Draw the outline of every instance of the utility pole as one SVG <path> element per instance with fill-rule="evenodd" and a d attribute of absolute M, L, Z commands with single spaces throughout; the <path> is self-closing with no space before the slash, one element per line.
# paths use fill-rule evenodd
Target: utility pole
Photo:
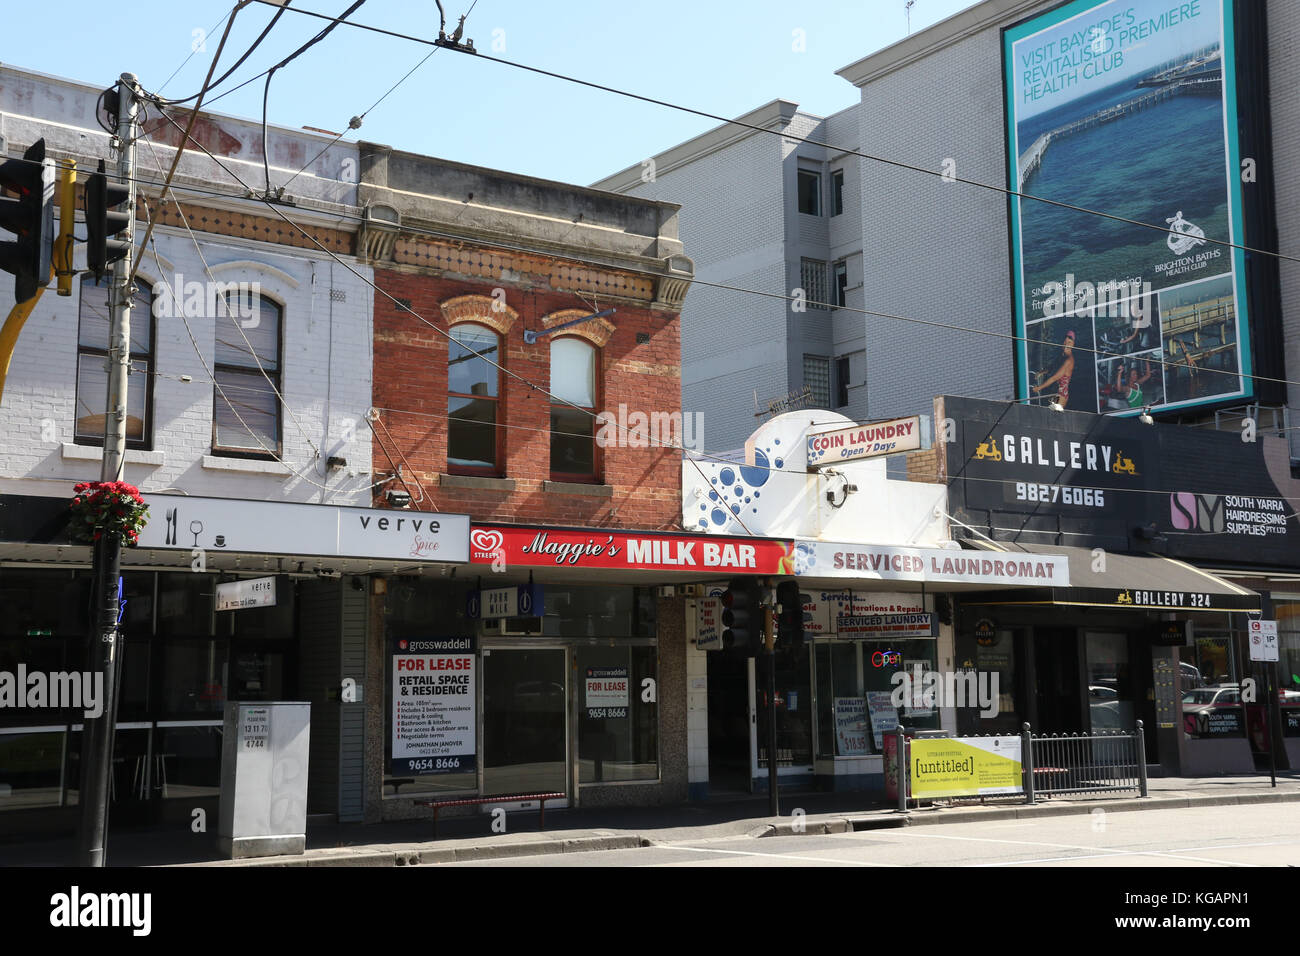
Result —
<path fill-rule="evenodd" d="M 105 866 L 105 847 L 122 647 L 118 630 L 121 540 L 117 534 L 105 534 L 93 545 L 94 588 L 93 617 L 86 666 L 103 677 L 103 709 L 100 717 L 83 721 L 82 752 L 80 861 L 82 866 L 99 867 Z M 105 428 L 101 482 L 119 481 L 123 479 L 128 405 L 128 376 L 130 372 L 131 248 L 133 243 L 135 199 L 134 161 L 138 108 L 136 96 L 137 78 L 124 72 L 117 87 L 117 180 L 127 191 L 126 253 L 113 262 L 109 296 L 110 323 Z"/>
<path fill-rule="evenodd" d="M 776 637 L 771 589 L 765 586 L 763 604 L 763 621 L 764 655 L 766 666 L 767 700 L 768 708 L 768 740 L 767 744 L 768 756 L 769 811 L 772 818 L 780 815 L 779 804 L 777 748 L 777 725 L 775 641 Z"/>

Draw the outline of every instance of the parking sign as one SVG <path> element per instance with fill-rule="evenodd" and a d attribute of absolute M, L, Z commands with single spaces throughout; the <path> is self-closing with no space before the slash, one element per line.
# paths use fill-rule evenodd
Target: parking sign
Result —
<path fill-rule="evenodd" d="M 1277 622 L 1273 620 L 1251 620 L 1249 624 L 1250 646 L 1250 659 L 1256 661 L 1271 661 L 1275 662 L 1279 660 L 1279 652 Z"/>

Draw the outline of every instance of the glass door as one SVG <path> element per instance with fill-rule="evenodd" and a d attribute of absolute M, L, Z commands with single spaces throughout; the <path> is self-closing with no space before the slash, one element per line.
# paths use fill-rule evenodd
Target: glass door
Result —
<path fill-rule="evenodd" d="M 1129 664 L 1129 642 L 1126 634 L 1089 632 L 1085 634 L 1090 726 L 1093 733 L 1122 731 L 1131 732 L 1135 726 L 1135 702 Z"/>
<path fill-rule="evenodd" d="M 483 766 L 481 792 L 484 796 L 559 792 L 568 793 L 568 666 L 566 649 L 519 649 L 485 648 L 482 659 Z"/>

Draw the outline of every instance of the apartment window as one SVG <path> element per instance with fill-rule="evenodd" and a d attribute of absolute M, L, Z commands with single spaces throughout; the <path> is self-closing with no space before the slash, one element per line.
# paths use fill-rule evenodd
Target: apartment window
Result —
<path fill-rule="evenodd" d="M 830 363 L 827 357 L 820 356 L 804 355 L 803 360 L 803 372 L 804 384 L 810 388 L 812 401 L 815 407 L 826 408 L 830 406 Z"/>
<path fill-rule="evenodd" d="M 77 388 L 74 439 L 77 444 L 103 445 L 108 376 L 107 372 L 110 320 L 108 297 L 110 276 L 98 281 L 87 275 L 81 282 L 79 307 Z M 132 310 L 130 339 L 131 373 L 128 378 L 126 438 L 128 448 L 148 448 L 151 440 L 152 370 L 152 348 L 154 325 L 151 300 L 146 293 Z"/>
<path fill-rule="evenodd" d="M 800 213 L 816 216 L 821 216 L 821 176 L 818 172 L 806 170 L 798 170 L 798 207 Z"/>
<path fill-rule="evenodd" d="M 846 356 L 836 358 L 836 408 L 843 408 L 849 404 L 849 398 L 848 391 L 851 373 L 850 368 L 850 359 Z"/>
<path fill-rule="evenodd" d="M 237 455 L 279 455 L 281 446 L 281 403 L 277 393 L 281 392 L 282 346 L 282 307 L 265 296 L 244 292 L 227 295 L 219 306 L 216 317 L 214 376 L 213 451 Z"/>
<path fill-rule="evenodd" d="M 801 262 L 801 286 L 806 296 L 808 309 L 827 309 L 828 295 L 826 277 L 826 268 L 827 264 L 823 261 L 804 258 Z"/>
<path fill-rule="evenodd" d="M 844 188 L 844 170 L 833 170 L 832 175 L 832 216 L 837 216 L 842 214 L 844 210 L 843 198 Z"/>
<path fill-rule="evenodd" d="M 500 472 L 501 457 L 499 444 L 500 400 L 500 341 L 498 335 L 486 327 L 463 323 L 451 328 L 448 358 L 448 466 L 451 471 L 494 475 Z"/>
<path fill-rule="evenodd" d="M 847 261 L 842 260 L 835 263 L 833 270 L 834 302 L 837 307 L 846 307 L 846 293 L 848 284 L 847 267 Z"/>
<path fill-rule="evenodd" d="M 597 468 L 595 433 L 595 419 L 597 400 L 597 350 L 584 340 L 573 337 L 562 337 L 552 340 L 551 347 L 550 391 L 553 397 L 551 407 L 551 446 L 550 469 L 553 479 L 573 481 L 595 481 Z"/>

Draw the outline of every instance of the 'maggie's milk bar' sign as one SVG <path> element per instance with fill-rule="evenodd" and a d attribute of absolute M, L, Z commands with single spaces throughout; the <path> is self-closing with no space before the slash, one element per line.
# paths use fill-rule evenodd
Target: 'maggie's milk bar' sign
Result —
<path fill-rule="evenodd" d="M 809 435 L 807 439 L 807 460 L 809 469 L 828 465 L 918 450 L 922 448 L 920 415 L 847 427 Z"/>

